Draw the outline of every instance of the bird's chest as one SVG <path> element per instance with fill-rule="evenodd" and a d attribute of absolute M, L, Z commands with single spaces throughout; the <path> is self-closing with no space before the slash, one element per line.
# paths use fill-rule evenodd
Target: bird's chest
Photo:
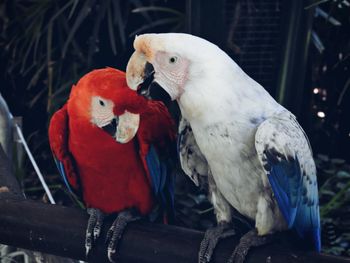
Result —
<path fill-rule="evenodd" d="M 198 145 L 208 162 L 216 185 L 219 190 L 230 204 L 242 214 L 253 219 L 255 218 L 258 199 L 259 197 L 259 190 L 262 185 L 261 177 L 259 173 L 261 169 L 255 150 L 254 137 L 255 131 L 246 129 L 238 133 L 236 125 L 240 124 L 230 123 L 226 125 L 212 125 L 205 127 L 192 127 Z"/>
<path fill-rule="evenodd" d="M 124 144 L 117 143 L 112 137 L 105 136 L 104 131 L 97 136 L 89 137 L 84 137 L 82 132 L 79 135 L 72 133 L 69 139 L 69 147 L 74 158 L 79 175 L 84 199 L 88 206 L 98 208 L 106 212 L 112 212 L 119 211 L 124 208 L 133 206 L 137 207 L 144 213 L 148 210 L 151 203 L 152 196 L 148 178 L 134 140 Z"/>
<path fill-rule="evenodd" d="M 115 179 L 126 171 L 130 170 L 131 167 L 138 170 L 133 173 L 138 173 L 142 172 L 142 169 L 136 169 L 143 166 L 135 144 L 135 140 L 131 140 L 130 142 L 123 144 L 117 142 L 103 130 L 96 128 L 89 131 L 84 131 L 79 134 L 73 133 L 70 134 L 69 142 L 69 146 L 80 170 L 81 169 L 90 170 L 94 172 L 94 176 L 99 176 L 101 181 L 105 180 L 106 174 Z M 120 181 L 123 178 L 119 178 Z"/>

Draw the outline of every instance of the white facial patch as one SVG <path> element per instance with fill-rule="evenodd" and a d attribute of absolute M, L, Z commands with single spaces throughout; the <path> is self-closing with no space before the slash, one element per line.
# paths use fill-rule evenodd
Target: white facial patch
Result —
<path fill-rule="evenodd" d="M 156 53 L 155 60 L 153 64 L 155 70 L 155 74 L 154 76 L 155 80 L 158 84 L 164 88 L 173 100 L 179 98 L 184 91 L 185 84 L 187 80 L 189 67 L 190 61 L 176 54 L 170 54 L 166 52 L 161 51 Z"/>
<path fill-rule="evenodd" d="M 91 122 L 100 128 L 107 125 L 111 122 L 114 117 L 113 109 L 114 105 L 114 103 L 110 100 L 108 100 L 98 96 L 94 96 L 92 97 L 91 106 Z"/>

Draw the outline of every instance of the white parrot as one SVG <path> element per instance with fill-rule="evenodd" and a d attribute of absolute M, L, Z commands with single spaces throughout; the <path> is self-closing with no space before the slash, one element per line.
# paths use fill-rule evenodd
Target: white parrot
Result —
<path fill-rule="evenodd" d="M 153 75 L 153 81 L 144 91 L 148 97 L 154 97 L 163 89 L 162 97 L 177 101 L 182 115 L 179 131 L 179 153 L 183 170 L 198 184 L 198 177 L 208 175 L 210 195 L 218 223 L 217 227 L 207 231 L 199 249 L 199 263 L 209 262 L 218 240 L 233 233 L 228 227 L 232 220 L 232 208 L 236 209 L 239 213 L 255 222 L 255 228 L 243 236 L 228 262 L 243 262 L 250 247 L 267 243 L 269 234 L 293 228 L 299 235 L 307 247 L 320 251 L 320 221 L 316 170 L 310 145 L 306 136 L 293 114 L 277 103 L 262 86 L 252 79 L 223 51 L 215 45 L 201 38 L 189 34 L 167 33 L 165 34 L 146 34 L 136 37 L 134 41 L 135 52 L 130 58 L 127 68 L 127 85 L 134 90 L 140 89 L 149 77 Z"/>

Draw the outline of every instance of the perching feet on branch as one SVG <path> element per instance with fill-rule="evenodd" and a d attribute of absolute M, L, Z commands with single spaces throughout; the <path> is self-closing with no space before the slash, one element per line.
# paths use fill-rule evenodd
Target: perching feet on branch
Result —
<path fill-rule="evenodd" d="M 205 233 L 205 235 L 200 245 L 199 256 L 198 263 L 209 263 L 211 260 L 214 251 L 220 239 L 222 239 L 233 236 L 236 234 L 234 229 L 229 227 L 231 226 L 227 223 L 222 223 L 217 226 L 213 228 L 208 229 Z M 274 237 L 272 235 L 258 236 L 256 229 L 253 229 L 248 232 L 242 236 L 238 244 L 234 250 L 232 254 L 227 263 L 243 263 L 251 247 L 256 247 L 261 246 L 270 243 Z"/>
<path fill-rule="evenodd" d="M 234 251 L 228 261 L 228 263 L 243 263 L 251 247 L 258 247 L 269 243 L 273 240 L 272 235 L 258 236 L 256 229 L 252 229 L 254 230 L 251 230 L 241 237 L 239 243 L 236 247 Z"/>
<path fill-rule="evenodd" d="M 86 255 L 87 259 L 88 257 L 93 245 L 96 241 L 100 235 L 104 217 L 105 217 L 105 214 L 98 209 L 93 208 L 89 208 L 88 207 L 87 212 L 90 216 L 88 222 L 86 233 L 85 245 L 86 251 Z"/>
<path fill-rule="evenodd" d="M 113 259 L 115 253 L 116 253 L 119 241 L 121 238 L 125 229 L 129 223 L 140 219 L 141 217 L 137 215 L 135 211 L 131 210 L 127 210 L 120 212 L 117 217 L 108 231 L 106 239 L 106 242 L 108 242 L 108 248 L 107 252 L 109 261 L 111 262 L 115 262 Z"/>
<path fill-rule="evenodd" d="M 110 262 L 116 262 L 111 258 L 113 258 L 118 246 L 118 242 L 121 238 L 126 227 L 128 223 L 136 220 L 140 219 L 136 212 L 130 209 L 118 213 L 117 218 L 115 219 L 107 233 L 107 236 L 105 242 L 108 243 L 107 254 L 108 258 Z M 103 224 L 103 221 L 106 215 L 98 209 L 92 208 L 88 208 L 87 212 L 90 216 L 88 222 L 86 233 L 85 248 L 86 246 L 86 257 L 88 258 L 89 254 L 91 251 L 92 247 L 99 237 L 101 232 L 101 228 Z"/>
<path fill-rule="evenodd" d="M 220 239 L 223 239 L 235 235 L 235 231 L 232 227 L 231 229 L 229 224 L 225 222 L 226 223 L 221 223 L 219 224 L 215 227 L 211 228 L 206 231 L 203 239 L 200 245 L 199 255 L 199 259 L 198 262 L 201 263 L 209 263 L 211 259 L 216 246 Z"/>

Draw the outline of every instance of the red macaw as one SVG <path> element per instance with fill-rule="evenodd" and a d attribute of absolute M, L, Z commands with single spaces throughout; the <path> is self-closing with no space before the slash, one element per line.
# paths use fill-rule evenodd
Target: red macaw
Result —
<path fill-rule="evenodd" d="M 80 195 L 87 208 L 90 217 L 87 229 L 86 244 L 87 256 L 94 241 L 98 238 L 104 216 L 111 213 L 119 213 L 110 230 L 107 237 L 109 239 L 108 256 L 111 262 L 116 249 L 116 243 L 122 234 L 124 226 L 129 222 L 138 218 L 133 211 L 137 211 L 141 215 L 148 215 L 158 203 L 162 209 L 163 214 L 171 215 L 173 208 L 173 180 L 167 170 L 166 164 L 158 158 L 158 154 L 164 153 L 167 149 L 167 145 L 175 140 L 175 126 L 164 104 L 160 102 L 149 101 L 128 88 L 124 72 L 111 68 L 107 68 L 92 71 L 80 79 L 76 86 L 73 86 L 69 99 L 65 105 L 52 116 L 49 128 L 49 139 L 51 148 L 60 173 L 69 189 Z"/>

